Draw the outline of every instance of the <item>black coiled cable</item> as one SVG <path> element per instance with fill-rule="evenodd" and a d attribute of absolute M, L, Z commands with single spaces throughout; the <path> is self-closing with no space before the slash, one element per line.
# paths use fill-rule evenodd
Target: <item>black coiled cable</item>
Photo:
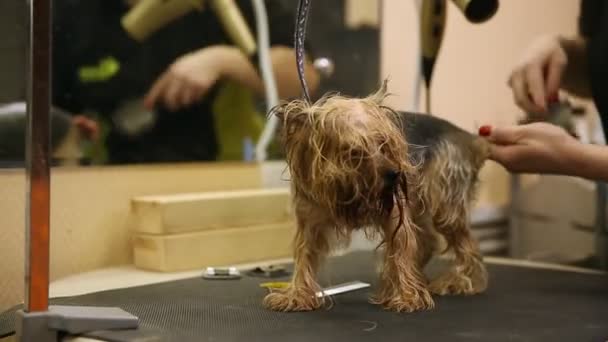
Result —
<path fill-rule="evenodd" d="M 305 78 L 305 50 L 304 46 L 306 35 L 307 23 L 311 0 L 299 0 L 297 10 L 295 32 L 295 40 L 294 45 L 295 45 L 297 69 L 300 82 L 302 87 L 305 100 L 309 103 L 311 103 L 310 93 Z"/>

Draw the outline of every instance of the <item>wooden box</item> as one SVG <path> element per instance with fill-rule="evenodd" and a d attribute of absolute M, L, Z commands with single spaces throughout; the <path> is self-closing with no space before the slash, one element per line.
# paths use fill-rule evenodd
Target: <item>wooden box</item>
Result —
<path fill-rule="evenodd" d="M 221 266 L 290 257 L 292 256 L 292 242 L 295 225 L 291 222 L 283 222 L 263 225 L 179 234 L 163 235 L 157 235 L 137 234 L 134 239 L 134 255 L 135 265 L 139 268 L 155 271 L 170 272 L 200 269 L 202 270 L 209 266 Z"/>
<path fill-rule="evenodd" d="M 131 208 L 135 225 L 134 228 L 137 233 L 156 234 L 170 234 L 236 227 L 283 222 L 290 219 L 289 205 L 290 201 L 290 191 L 286 188 L 278 188 L 276 189 L 258 189 L 231 191 L 225 191 L 138 197 L 133 199 Z"/>
<path fill-rule="evenodd" d="M 292 243 L 295 226 L 290 210 L 290 192 L 285 188 L 257 189 L 138 197 L 133 199 L 131 208 L 134 230 L 133 244 L 134 262 L 136 267 L 152 271 L 171 272 L 201 269 L 211 266 L 223 266 L 289 257 L 292 255 Z"/>

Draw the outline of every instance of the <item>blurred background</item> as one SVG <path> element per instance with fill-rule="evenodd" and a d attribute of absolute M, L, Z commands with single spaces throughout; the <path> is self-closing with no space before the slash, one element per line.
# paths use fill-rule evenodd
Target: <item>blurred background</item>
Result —
<path fill-rule="evenodd" d="M 246 75 L 257 72 L 257 55 L 235 58 L 219 20 L 207 5 L 200 11 L 193 11 L 139 41 L 123 28 L 123 20 L 135 1 L 115 0 L 54 0 L 52 148 L 53 158 L 53 238 L 52 273 L 54 279 L 98 268 L 133 263 L 130 201 L 137 196 L 188 192 L 223 191 L 262 186 L 250 153 L 264 127 L 266 108 L 264 96 Z M 506 81 L 511 68 L 533 38 L 545 33 L 576 34 L 579 0 L 501 0 L 498 12 L 487 22 L 473 25 L 450 0 L 442 47 L 437 58 L 431 90 L 433 114 L 446 119 L 473 133 L 483 124 L 501 125 L 515 122 L 525 116 L 514 103 Z M 333 91 L 352 96 L 363 96 L 374 91 L 383 79 L 390 78 L 388 104 L 397 109 L 424 111 L 424 88 L 416 93 L 414 87 L 420 49 L 416 2 L 399 0 L 325 0 L 313 2 L 308 25 L 307 50 L 315 98 Z M 584 265 L 594 256 L 595 184 L 578 179 L 530 175 L 513 181 L 513 177 L 496 164 L 488 163 L 482 172 L 480 194 L 473 211 L 473 224 L 485 254 Z M 28 50 L 28 12 L 26 0 L 1 0 L 0 5 L 0 168 L 0 266 L 9 277 L 0 277 L 0 287 L 14 290 L 0 293 L 0 307 L 20 297 L 22 267 L 23 249 L 25 106 L 26 73 Z M 295 63 L 289 56 L 297 0 L 267 0 L 273 62 L 282 100 L 299 96 L 299 85 L 294 82 Z M 589 101 L 568 97 L 580 114 L 573 123 L 581 139 L 589 143 L 604 143 L 596 110 Z M 269 159 L 276 162 L 262 178 L 282 179 L 281 149 L 274 141 L 269 150 Z M 237 2 L 255 37 L 255 19 L 250 1 Z M 372 245 L 358 237 L 351 247 L 366 249 Z"/>
<path fill-rule="evenodd" d="M 144 107 L 144 101 L 156 82 L 187 54 L 227 44 L 221 25 L 208 6 L 200 12 L 196 10 L 162 28 L 143 41 L 136 41 L 122 26 L 122 20 L 131 8 L 125 0 L 95 1 L 87 2 L 60 0 L 54 3 L 54 83 L 53 97 L 57 121 L 55 146 L 56 162 L 89 165 L 245 160 L 247 139 L 256 140 L 262 128 L 266 109 L 261 96 L 229 79 L 214 79 L 204 95 L 177 108 L 171 108 L 161 97 L 152 109 Z M 378 1 L 353 1 L 334 0 L 315 4 L 311 14 L 308 37 L 308 48 L 313 64 L 321 78 L 316 94 L 338 90 L 345 95 L 362 96 L 377 88 L 380 72 L 380 9 Z M 3 3 L 3 38 L 1 71 L 5 81 L 0 96 L 5 112 L 11 112 L 14 121 L 19 107 L 7 105 L 24 100 L 27 32 L 25 3 L 11 0 Z M 269 16 L 271 45 L 291 47 L 295 0 L 277 0 L 270 3 L 267 10 Z M 0 156 L 2 164 L 8 167 L 18 166 L 23 163 L 22 140 L 18 136 L 1 141 L 8 146 Z M 251 33 L 255 36 L 255 22 L 250 1 L 239 1 Z M 66 115 L 71 116 L 79 134 L 71 134 L 58 123 L 67 124 Z M 9 134 L 23 134 L 22 127 L 13 121 Z M 236 103 L 241 113 L 225 108 L 227 102 Z M 208 57 L 202 68 L 209 68 L 218 61 Z M 254 55 L 249 62 L 257 68 L 257 60 Z M 183 128 L 197 126 L 196 130 Z M 293 69 L 293 64 L 283 67 Z"/>

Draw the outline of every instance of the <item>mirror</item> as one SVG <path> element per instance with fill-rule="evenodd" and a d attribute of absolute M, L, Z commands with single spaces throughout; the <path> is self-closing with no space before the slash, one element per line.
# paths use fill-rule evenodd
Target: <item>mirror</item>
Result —
<path fill-rule="evenodd" d="M 2 42 L 0 50 L 0 72 L 2 83 L 0 90 L 0 168 L 23 167 L 24 151 L 25 116 L 24 111 L 25 107 L 26 71 L 26 59 L 28 48 L 28 40 L 27 1 L 0 1 L 0 41 Z"/>
<path fill-rule="evenodd" d="M 212 161 L 246 161 L 251 159 L 255 143 L 265 123 L 266 107 L 256 53 L 247 55 L 226 31 L 217 7 L 226 1 L 202 0 L 90 0 L 86 1 L 54 0 L 52 141 L 54 165 L 102 165 Z M 310 58 L 311 82 L 319 81 L 314 96 L 336 90 L 349 95 L 365 95 L 377 86 L 379 78 L 379 0 L 329 0 L 315 2 L 309 19 L 307 45 Z M 25 125 L 24 78 L 27 42 L 26 6 L 22 0 L 2 1 L 4 45 L 0 67 L 10 86 L 0 92 L 2 154 L 0 158 L 4 167 L 22 167 Z M 271 53 L 280 99 L 287 99 L 300 94 L 292 52 L 294 17 L 298 0 L 266 0 L 270 35 Z M 254 43 L 257 38 L 254 9 L 251 0 L 235 0 Z M 281 159 L 281 152 L 274 142 L 269 153 L 269 159 Z M 23 12 L 23 17 L 9 14 Z"/>

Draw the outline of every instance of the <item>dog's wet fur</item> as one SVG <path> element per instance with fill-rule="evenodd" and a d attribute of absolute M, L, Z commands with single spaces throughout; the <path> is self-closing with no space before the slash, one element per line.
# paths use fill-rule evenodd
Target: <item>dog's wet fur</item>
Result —
<path fill-rule="evenodd" d="M 363 229 L 369 238 L 379 235 L 383 258 L 379 289 L 371 301 L 393 311 L 409 312 L 434 308 L 433 295 L 472 295 L 485 291 L 489 279 L 477 244 L 471 235 L 469 224 L 469 210 L 475 195 L 479 172 L 489 155 L 489 145 L 485 140 L 463 130 L 445 120 L 425 114 L 397 112 L 383 104 L 387 91 L 385 82 L 378 92 L 362 99 L 328 95 L 312 104 L 299 100 L 282 103 L 271 112 L 280 119 L 280 135 L 290 173 L 297 227 L 294 243 L 294 275 L 288 288 L 271 292 L 264 300 L 265 307 L 278 311 L 306 311 L 320 308 L 325 302 L 325 298 L 314 295 L 321 289 L 316 279 L 318 269 L 326 256 L 334 249 L 349 243 L 352 232 Z M 431 257 L 447 250 L 453 251 L 454 263 L 449 271 L 435 279 L 427 280 L 422 270 Z M 439 238 L 445 240 L 446 250 L 438 250 Z"/>

